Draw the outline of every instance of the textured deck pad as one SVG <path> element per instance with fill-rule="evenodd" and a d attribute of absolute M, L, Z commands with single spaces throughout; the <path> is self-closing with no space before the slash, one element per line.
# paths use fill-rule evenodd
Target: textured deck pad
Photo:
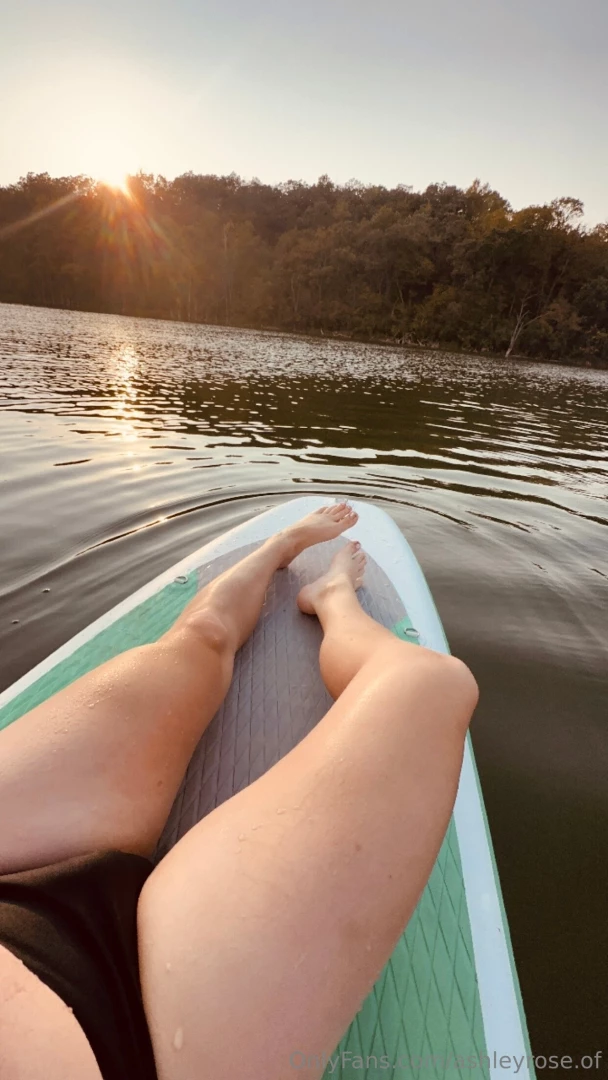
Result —
<path fill-rule="evenodd" d="M 237 654 L 232 682 L 227 697 L 195 750 L 157 849 L 157 859 L 163 856 L 195 823 L 228 798 L 257 779 L 289 751 L 313 728 L 333 703 L 320 678 L 318 658 L 322 633 L 316 619 L 300 613 L 295 602 L 299 589 L 323 573 L 344 541 L 340 539 L 307 549 L 287 569 L 276 574 L 269 589 L 260 620 L 251 638 Z M 376 621 L 390 628 L 403 618 L 405 609 L 385 573 L 369 558 L 364 588 L 358 593 L 363 607 Z M 235 550 L 199 570 L 200 587 L 258 547 L 252 545 Z"/>

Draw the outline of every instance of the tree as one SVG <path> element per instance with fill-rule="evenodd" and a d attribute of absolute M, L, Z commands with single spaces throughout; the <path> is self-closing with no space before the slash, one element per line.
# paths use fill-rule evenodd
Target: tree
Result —
<path fill-rule="evenodd" d="M 323 175 L 313 185 L 294 178 L 276 186 L 229 176 L 199 175 L 189 172 L 171 181 L 142 172 L 131 178 L 129 196 L 84 177 L 56 177 L 33 173 L 0 190 L 0 301 L 16 302 L 248 326 L 272 325 L 289 329 L 450 346 L 512 355 L 517 350 L 532 356 L 597 364 L 608 363 L 608 224 L 585 230 L 580 201 L 569 196 L 515 212 L 501 195 L 476 179 L 467 189 L 436 183 L 417 193 L 403 184 L 391 189 L 352 180 L 340 187 Z"/>

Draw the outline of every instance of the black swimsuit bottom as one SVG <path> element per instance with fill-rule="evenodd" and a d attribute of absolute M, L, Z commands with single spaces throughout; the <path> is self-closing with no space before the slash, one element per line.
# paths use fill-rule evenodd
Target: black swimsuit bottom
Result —
<path fill-rule="evenodd" d="M 33 870 L 0 876 L 0 943 L 16 956 L 72 1009 L 92 1048 L 104 1080 L 157 1080 L 151 1041 L 144 1011 L 139 978 L 136 925 L 137 904 L 140 892 L 154 865 L 147 859 L 133 854 L 112 852 L 76 858 Z"/>

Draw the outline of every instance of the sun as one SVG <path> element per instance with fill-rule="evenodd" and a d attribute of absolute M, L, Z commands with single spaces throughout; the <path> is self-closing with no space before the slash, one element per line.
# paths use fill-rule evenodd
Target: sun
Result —
<path fill-rule="evenodd" d="M 128 172 L 115 169 L 104 170 L 99 179 L 101 183 L 115 191 L 123 194 L 127 196 L 131 194 L 129 186 L 129 177 Z"/>

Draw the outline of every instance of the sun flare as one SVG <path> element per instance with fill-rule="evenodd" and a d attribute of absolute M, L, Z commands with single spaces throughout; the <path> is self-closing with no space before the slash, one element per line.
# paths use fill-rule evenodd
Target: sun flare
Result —
<path fill-rule="evenodd" d="M 127 171 L 115 170 L 105 170 L 99 178 L 100 182 L 113 190 L 121 193 L 125 195 L 130 195 L 129 182 L 129 177 Z"/>

